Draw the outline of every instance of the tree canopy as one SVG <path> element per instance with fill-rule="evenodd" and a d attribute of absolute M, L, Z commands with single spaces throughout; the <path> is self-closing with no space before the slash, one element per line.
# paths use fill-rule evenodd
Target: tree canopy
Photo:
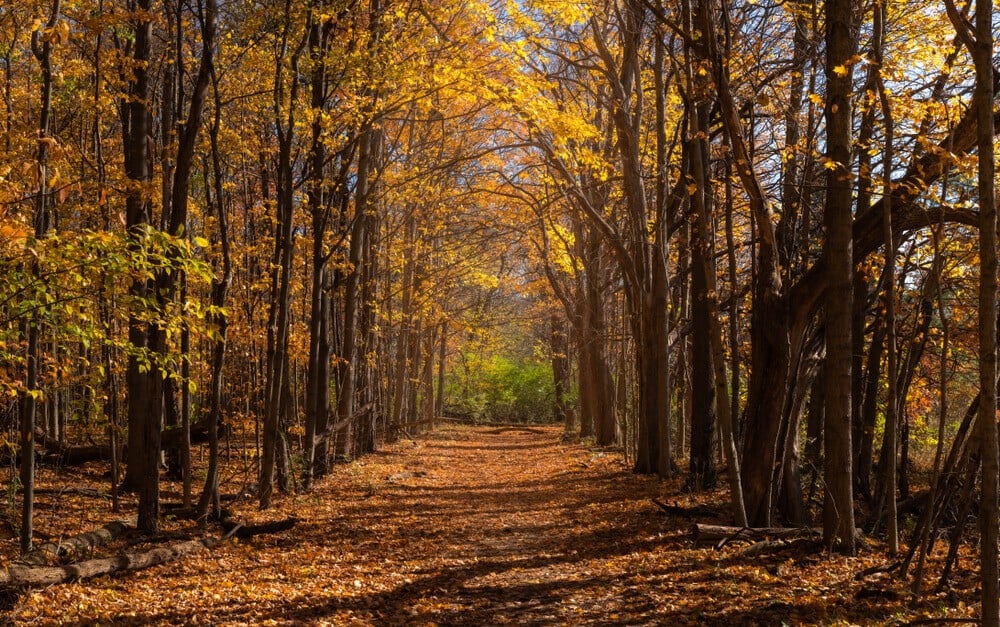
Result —
<path fill-rule="evenodd" d="M 295 2 L 225 0 L 18 0 L 0 8 L 3 110 L 0 158 L 0 388 L 12 494 L 20 490 L 20 551 L 33 549 L 35 461 L 104 461 L 116 510 L 122 493 L 137 492 L 138 529 L 155 536 L 164 517 L 161 481 L 179 479 L 183 504 L 198 521 L 223 520 L 221 443 L 240 439 L 246 481 L 263 510 L 279 495 L 310 488 L 333 468 L 444 421 L 564 422 L 566 435 L 617 448 L 634 472 L 680 480 L 692 493 L 726 485 L 731 523 L 752 528 L 822 524 L 825 547 L 854 555 L 857 528 L 884 537 L 919 587 L 942 525 L 955 528 L 949 544 L 957 551 L 969 511 L 980 512 L 984 582 L 983 624 L 997 624 L 996 278 L 994 10 L 990 2 L 697 0 L 318 0 Z M 923 498 L 912 526 L 899 525 L 902 504 Z M 203 441 L 208 462 L 192 459 Z"/>

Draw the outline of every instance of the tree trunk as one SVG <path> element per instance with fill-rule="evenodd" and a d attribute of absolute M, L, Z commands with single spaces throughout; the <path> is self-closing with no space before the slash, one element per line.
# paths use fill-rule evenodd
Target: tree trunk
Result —
<path fill-rule="evenodd" d="M 855 485 L 858 492 L 867 498 L 871 498 L 871 477 L 874 452 L 874 436 L 878 410 L 878 402 L 881 374 L 881 364 L 885 341 L 884 315 L 876 313 L 875 327 L 869 348 L 864 383 L 864 397 L 861 407 L 860 434 L 861 439 L 857 455 L 858 467 L 855 473 Z"/>
<path fill-rule="evenodd" d="M 661 447 L 662 436 L 661 429 L 669 425 L 669 397 L 667 315 L 667 288 L 664 269 L 658 272 L 663 279 L 654 281 L 653 291 L 642 295 L 643 305 L 639 314 L 638 328 L 635 334 L 638 347 L 636 354 L 636 368 L 639 378 L 639 410 L 637 436 L 638 446 L 635 468 L 637 473 L 655 474 L 668 478 L 673 472 L 668 437 L 665 448 Z"/>
<path fill-rule="evenodd" d="M 424 333 L 424 347 L 423 354 L 424 360 L 421 378 L 421 422 L 425 422 L 429 431 L 433 426 L 434 410 L 434 373 L 436 334 L 439 324 L 427 324 Z"/>
<path fill-rule="evenodd" d="M 588 257 L 592 260 L 586 283 L 586 341 L 590 344 L 587 356 L 590 360 L 589 368 L 593 389 L 590 397 L 594 433 L 598 445 L 605 446 L 613 444 L 616 438 L 616 421 L 613 383 L 608 362 L 607 341 L 607 325 L 604 300 L 600 284 L 606 270 L 600 260 L 600 239 L 593 236 L 587 239 Z"/>
<path fill-rule="evenodd" d="M 0 570 L 0 586 L 17 587 L 47 586 L 122 572 L 143 569 L 171 561 L 215 545 L 219 541 L 207 538 L 177 543 L 166 547 L 160 547 L 141 553 L 126 553 L 115 557 L 89 560 L 65 566 L 28 566 L 12 565 Z"/>
<path fill-rule="evenodd" d="M 26 341 L 24 388 L 20 395 L 20 413 L 19 440 L 20 460 L 19 477 L 23 492 L 21 513 L 20 548 L 22 554 L 30 551 L 33 535 L 35 470 L 34 466 L 33 439 L 39 398 L 44 398 L 40 386 L 40 367 L 41 363 L 40 336 L 42 332 L 41 314 L 35 309 L 23 322 L 22 335 Z M 50 226 L 51 218 L 48 203 L 50 192 L 48 188 L 49 172 L 48 168 L 50 131 L 52 107 L 52 44 L 48 38 L 42 41 L 42 29 L 37 27 L 32 34 L 31 49 L 40 66 L 42 78 L 36 159 L 38 182 L 36 193 L 33 236 L 28 240 L 29 249 L 38 239 L 44 238 Z M 60 17 L 61 7 L 60 0 L 53 1 L 46 27 L 49 31 L 54 29 Z M 37 282 L 42 274 L 39 262 L 36 256 L 31 262 L 30 272 L 33 282 Z"/>
<path fill-rule="evenodd" d="M 437 386 L 437 393 L 435 405 L 435 418 L 443 416 L 445 404 L 445 382 L 447 351 L 448 325 L 446 320 L 440 323 Z M 566 369 L 565 390 L 569 390 L 569 365 L 567 356 Z M 568 352 L 568 344 L 564 333 L 563 338 L 565 348 Z"/>
<path fill-rule="evenodd" d="M 414 265 L 416 230 L 416 221 L 413 207 L 406 214 L 403 235 L 403 260 L 401 308 L 400 312 L 401 320 L 397 336 L 390 424 L 393 429 L 401 427 L 405 419 L 410 375 L 409 347 L 410 343 L 410 330 L 414 320 L 413 307 Z"/>
<path fill-rule="evenodd" d="M 558 315 L 554 314 L 550 317 L 551 334 L 550 345 L 554 392 L 553 421 L 566 423 L 567 435 L 569 427 L 567 420 L 567 410 L 566 395 L 569 389 L 569 381 L 570 375 L 567 337 L 563 320 Z"/>
<path fill-rule="evenodd" d="M 826 360 L 826 402 L 824 439 L 826 496 L 824 506 L 824 541 L 829 546 L 850 555 L 855 554 L 851 434 L 853 258 L 852 245 L 852 184 L 850 171 L 852 132 L 851 80 L 853 75 L 852 57 L 856 49 L 854 4 L 848 0 L 830 0 L 826 6 L 827 156 L 830 161 L 827 178 L 827 195 L 824 213 L 826 231 L 825 258 L 828 281 L 825 302 Z"/>
<path fill-rule="evenodd" d="M 717 471 L 715 466 L 717 402 L 727 402 L 716 396 L 716 366 L 713 353 L 713 333 L 719 322 L 712 317 L 717 313 L 715 288 L 714 237 L 710 172 L 708 161 L 709 149 L 707 134 L 701 131 L 707 127 L 712 105 L 708 75 L 697 75 L 693 69 L 695 64 L 708 58 L 707 38 L 701 37 L 687 52 L 695 57 L 687 65 L 685 79 L 694 100 L 687 113 L 690 139 L 687 144 L 689 171 L 696 187 L 688 197 L 693 208 L 691 249 L 691 431 L 688 486 L 695 491 L 714 488 L 717 482 Z M 701 31 L 706 25 L 710 10 L 705 2 L 697 2 L 693 8 L 691 31 Z"/>
<path fill-rule="evenodd" d="M 753 526 L 770 526 L 772 519 L 773 496 L 772 491 L 772 477 L 778 457 L 778 439 L 788 382 L 790 352 L 787 303 L 785 297 L 775 297 L 766 286 L 757 286 L 754 291 L 754 305 L 751 311 L 751 376 L 748 386 L 747 406 L 745 414 L 742 479 L 749 523 Z M 762 281 L 765 273 L 761 272 L 758 280 Z"/>
<path fill-rule="evenodd" d="M 1000 463 L 998 459 L 997 406 L 997 265 L 997 219 L 995 189 L 994 121 L 993 106 L 994 93 L 993 44 L 993 3 L 987 0 L 976 0 L 975 35 L 971 45 L 976 71 L 976 91 L 974 100 L 978 125 L 978 183 L 980 216 L 979 245 L 981 263 L 979 293 L 979 372 L 981 400 L 977 427 L 982 444 L 982 497 L 980 507 L 982 599 L 982 622 L 984 626 L 1000 626 L 1000 573 L 998 569 L 998 542 L 1000 535 L 998 516 L 998 482 L 1000 478 Z"/>
<path fill-rule="evenodd" d="M 306 376 L 305 425 L 305 441 L 303 453 L 303 488 L 310 489 L 313 478 L 323 476 L 328 471 L 327 440 L 317 436 L 327 432 L 331 407 L 329 379 L 332 348 L 330 339 L 332 310 L 329 293 L 328 258 L 325 239 L 330 225 L 332 209 L 340 192 L 332 191 L 326 176 L 327 151 L 324 143 L 323 112 L 327 105 L 328 94 L 326 57 L 333 23 L 330 19 L 320 23 L 312 13 L 308 38 L 308 51 L 312 66 L 310 78 L 310 102 L 312 113 L 310 153 L 308 159 L 308 202 L 312 223 L 312 267 L 309 324 L 309 358 Z M 322 2 L 314 4 L 314 12 L 322 8 Z"/>
<path fill-rule="evenodd" d="M 144 533 L 155 534 L 158 526 L 159 437 L 162 419 L 162 397 L 157 396 L 155 368 L 145 368 L 139 355 L 145 350 L 152 348 L 152 342 L 141 311 L 131 311 L 129 318 L 129 343 L 136 352 L 130 353 L 126 376 L 127 392 L 128 448 L 126 484 L 140 491 L 138 527 Z M 152 26 L 149 0 L 137 0 L 132 20 L 134 41 L 131 58 L 134 64 L 123 109 L 126 118 L 123 125 L 125 152 L 125 173 L 131 183 L 126 196 L 126 223 L 134 252 L 142 251 L 141 241 L 150 222 L 150 204 L 145 190 L 151 175 L 150 155 L 148 146 L 149 124 L 149 86 L 148 67 L 151 49 Z M 149 296 L 151 285 L 145 278 L 136 278 L 130 288 L 130 295 L 137 302 L 144 302 Z"/>
<path fill-rule="evenodd" d="M 283 399 L 286 386 L 290 316 L 290 288 L 294 251 L 294 194 L 295 186 L 292 159 L 292 136 L 295 126 L 295 106 L 284 107 L 284 75 L 283 71 L 285 50 L 281 50 L 275 60 L 277 68 L 274 85 L 274 100 L 275 122 L 278 133 L 277 180 L 277 201 L 268 328 L 265 397 L 260 471 L 258 485 L 258 498 L 261 509 L 270 508 L 279 446 Z M 298 52 L 292 55 L 293 76 L 290 80 L 290 102 L 295 102 L 299 81 L 295 73 Z M 286 9 L 284 29 L 286 40 L 291 18 Z"/>
<path fill-rule="evenodd" d="M 716 436 L 716 414 L 715 369 L 713 361 L 711 336 L 712 328 L 710 317 L 713 313 L 709 305 L 709 279 L 706 273 L 714 271 L 714 264 L 710 260 L 711 253 L 710 244 L 697 237 L 693 253 L 696 258 L 692 267 L 692 296 L 691 319 L 692 334 L 691 349 L 692 353 L 691 382 L 692 405 L 691 412 L 691 431 L 688 486 L 697 491 L 714 488 L 717 483 L 717 472 L 715 464 Z"/>
<path fill-rule="evenodd" d="M 371 170 L 381 139 L 381 133 L 369 129 L 363 134 L 358 162 L 355 209 L 352 225 L 348 260 L 352 266 L 345 280 L 342 325 L 343 338 L 339 353 L 337 414 L 339 423 L 344 425 L 336 440 L 336 454 L 339 459 L 348 460 L 352 458 L 354 444 L 353 429 L 356 376 L 359 371 L 358 330 L 362 263 L 369 218 L 366 214 L 369 203 Z"/>
<path fill-rule="evenodd" d="M 213 280 L 211 298 L 218 312 L 212 318 L 218 328 L 218 335 L 213 346 L 211 367 L 211 388 L 209 394 L 209 456 L 204 487 L 197 505 L 198 519 L 205 519 L 210 511 L 213 518 L 219 518 L 221 514 L 219 486 L 219 470 L 220 458 L 219 427 L 223 419 L 222 407 L 223 401 L 223 383 L 228 327 L 228 316 L 225 307 L 233 276 L 228 221 L 224 194 L 222 165 L 218 141 L 221 127 L 221 102 L 218 77 L 213 67 L 212 82 L 215 110 L 210 135 L 214 198 L 207 198 L 207 205 L 216 209 L 222 256 L 222 276 Z M 209 0 L 214 15 L 215 0 Z M 207 197 L 211 195 L 208 190 L 206 186 Z"/>

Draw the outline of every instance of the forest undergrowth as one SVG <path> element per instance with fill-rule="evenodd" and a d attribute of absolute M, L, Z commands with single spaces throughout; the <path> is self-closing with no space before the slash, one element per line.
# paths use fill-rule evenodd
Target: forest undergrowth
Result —
<path fill-rule="evenodd" d="M 931 624 L 930 619 L 967 619 L 978 614 L 976 561 L 963 555 L 949 589 L 913 598 L 906 583 L 887 573 L 864 574 L 891 563 L 882 544 L 869 539 L 858 557 L 830 556 L 818 548 L 800 547 L 767 555 L 746 555 L 747 544 L 731 541 L 721 548 L 695 545 L 689 533 L 693 522 L 732 524 L 725 513 L 726 493 L 719 491 L 694 496 L 682 493 L 682 479 L 665 482 L 632 474 L 617 452 L 562 441 L 560 427 L 445 427 L 414 440 L 404 439 L 350 465 L 340 465 L 310 492 L 279 498 L 276 510 L 301 519 L 291 530 L 230 541 L 173 562 L 136 572 L 8 594 L 6 619 L 13 624 L 414 624 L 651 624 Z M 75 534 L 116 519 L 104 494 L 99 465 L 79 470 L 41 473 L 40 487 L 70 486 L 78 491 L 39 495 L 38 528 L 53 536 Z M 275 519 L 275 511 L 259 512 L 249 498 L 231 505 L 237 518 L 249 522 Z M 665 514 L 653 499 L 682 507 L 702 504 L 698 518 Z M 198 534 L 192 522 L 167 519 L 164 537 Z M 9 537 L 0 543 L 4 564 L 17 556 L 17 540 Z M 128 536 L 100 552 L 107 554 L 139 548 Z M 934 575 L 939 554 L 928 569 Z"/>

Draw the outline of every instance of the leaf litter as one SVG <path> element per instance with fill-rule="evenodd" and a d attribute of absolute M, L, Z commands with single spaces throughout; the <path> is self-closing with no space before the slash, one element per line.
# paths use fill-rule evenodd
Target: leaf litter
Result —
<path fill-rule="evenodd" d="M 665 482 L 632 474 L 617 453 L 562 441 L 559 427 L 520 429 L 447 426 L 413 440 L 399 441 L 350 465 L 339 465 L 309 492 L 281 497 L 272 512 L 256 512 L 251 502 L 242 502 L 236 515 L 245 520 L 265 520 L 279 512 L 302 520 L 290 531 L 225 544 L 185 559 L 139 572 L 28 591 L 17 597 L 7 617 L 11 623 L 31 625 L 69 624 L 354 625 L 614 624 L 655 625 L 903 624 L 932 617 L 954 620 L 974 616 L 978 608 L 974 554 L 964 554 L 951 589 L 914 599 L 907 584 L 885 573 L 856 581 L 854 574 L 888 561 L 883 546 L 871 542 L 857 559 L 798 551 L 748 557 L 737 542 L 719 548 L 696 546 L 689 538 L 690 519 L 663 514 L 651 498 L 686 504 L 707 504 L 724 513 L 726 494 L 721 490 L 695 495 L 681 494 L 682 478 Z M 116 518 L 102 501 L 75 497 L 59 500 L 59 515 L 42 507 L 40 517 L 61 533 L 74 533 Z M 4 539 L 0 548 L 5 561 L 16 555 L 16 539 Z M 61 476 L 48 479 L 85 484 L 85 476 Z M 720 517 L 699 522 L 731 523 Z"/>

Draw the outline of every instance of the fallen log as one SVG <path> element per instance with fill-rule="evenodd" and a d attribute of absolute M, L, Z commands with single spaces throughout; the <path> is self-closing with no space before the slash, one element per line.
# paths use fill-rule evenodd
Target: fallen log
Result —
<path fill-rule="evenodd" d="M 823 535 L 821 531 L 813 528 L 778 528 L 774 527 L 760 528 L 739 527 L 696 523 L 691 528 L 691 537 L 697 543 L 714 543 L 735 541 L 758 542 L 766 540 L 800 538 L 810 538 Z"/>
<path fill-rule="evenodd" d="M 753 543 L 769 540 L 811 539 L 822 538 L 822 529 L 805 527 L 798 528 L 774 527 L 758 528 L 727 526 L 696 523 L 691 528 L 691 537 L 697 543 L 712 543 L 721 546 L 732 541 L 741 541 Z M 856 539 L 863 539 L 864 535 L 860 529 L 855 529 Z"/>
<path fill-rule="evenodd" d="M 226 530 L 226 537 L 234 536 L 240 539 L 248 539 L 254 536 L 264 534 L 277 533 L 292 529 L 300 520 L 295 517 L 290 517 L 283 520 L 253 525 L 245 525 L 231 519 L 223 519 L 221 522 L 222 528 Z"/>
<path fill-rule="evenodd" d="M 153 545 L 151 544 L 163 545 L 172 542 L 177 542 L 193 540 L 198 535 L 197 531 L 177 531 L 173 532 L 162 532 L 152 536 L 135 535 L 124 541 L 124 547 L 129 548 L 141 545 Z"/>
<path fill-rule="evenodd" d="M 60 566 L 38 565 L 27 563 L 22 559 L 0 568 L 0 588 L 20 588 L 36 586 L 45 586 L 124 572 L 144 569 L 178 559 L 205 549 L 212 549 L 232 537 L 249 538 L 259 534 L 274 533 L 291 529 L 300 520 L 293 516 L 283 520 L 247 526 L 230 519 L 220 521 L 226 532 L 221 538 L 209 537 L 183 541 L 141 552 L 123 553 L 111 557 L 86 560 Z M 100 530 L 74 537 L 79 540 L 71 546 L 99 546 L 90 542 L 106 543 L 109 535 L 126 532 L 131 527 L 125 523 L 110 523 Z M 40 547 L 26 556 L 30 556 L 43 548 Z M 64 540 L 59 546 L 68 543 Z"/>
<path fill-rule="evenodd" d="M 898 560 L 888 565 L 880 565 L 868 568 L 865 569 L 855 575 L 854 580 L 859 581 L 873 574 L 890 573 L 898 569 L 903 563 L 902 561 Z"/>
<path fill-rule="evenodd" d="M 139 570 L 165 563 L 207 548 L 211 548 L 219 544 L 220 540 L 212 538 L 182 542 L 165 547 L 160 547 L 144 552 L 121 554 L 113 557 L 88 560 L 63 566 L 34 566 L 15 563 L 0 571 L 0 586 L 17 587 L 44 586 L 91 578 L 121 572 Z"/>
<path fill-rule="evenodd" d="M 760 541 L 753 544 L 741 551 L 741 555 L 749 557 L 753 557 L 772 554 L 785 551 L 797 550 L 803 548 L 816 549 L 821 547 L 822 545 L 818 538 L 795 538 L 791 539 L 781 539 Z"/>
<path fill-rule="evenodd" d="M 65 561 L 74 556 L 78 556 L 89 552 L 96 548 L 110 543 L 134 527 L 126 521 L 113 521 L 96 530 L 89 532 L 72 536 L 56 542 L 47 542 L 26 553 L 16 560 L 17 563 L 29 566 L 44 566 L 53 561 Z"/>
<path fill-rule="evenodd" d="M 104 490 L 90 488 L 69 486 L 57 488 L 41 488 L 35 487 L 33 490 L 34 495 L 53 495 L 57 496 L 70 495 L 75 495 L 96 498 L 108 498 L 109 494 Z M 23 494 L 23 488 L 18 488 L 18 494 Z"/>
<path fill-rule="evenodd" d="M 161 446 L 163 450 L 178 449 L 184 444 L 184 430 L 178 427 L 165 429 L 161 433 Z M 190 438 L 191 445 L 208 441 L 209 433 L 209 427 L 208 420 L 202 420 L 190 425 Z M 223 434 L 222 425 L 220 425 L 220 438 Z"/>
<path fill-rule="evenodd" d="M 106 444 L 68 445 L 49 438 L 41 429 L 35 428 L 35 439 L 42 447 L 44 451 L 42 459 L 48 462 L 64 466 L 77 466 L 93 461 L 109 460 L 111 456 L 111 446 Z M 183 442 L 183 430 L 178 428 L 170 428 L 161 431 L 161 446 L 164 451 L 181 448 Z M 191 425 L 191 443 L 195 444 L 207 441 L 209 432 L 207 419 Z"/>
<path fill-rule="evenodd" d="M 667 514 L 680 516 L 688 518 L 703 517 L 717 517 L 722 515 L 722 512 L 708 505 L 700 504 L 691 507 L 687 507 L 667 504 L 653 497 L 651 501 Z"/>
<path fill-rule="evenodd" d="M 111 458 L 111 448 L 107 445 L 64 445 L 57 442 L 47 441 L 42 443 L 44 451 L 42 458 L 46 462 L 62 466 L 78 466 L 93 461 L 103 461 Z"/>

